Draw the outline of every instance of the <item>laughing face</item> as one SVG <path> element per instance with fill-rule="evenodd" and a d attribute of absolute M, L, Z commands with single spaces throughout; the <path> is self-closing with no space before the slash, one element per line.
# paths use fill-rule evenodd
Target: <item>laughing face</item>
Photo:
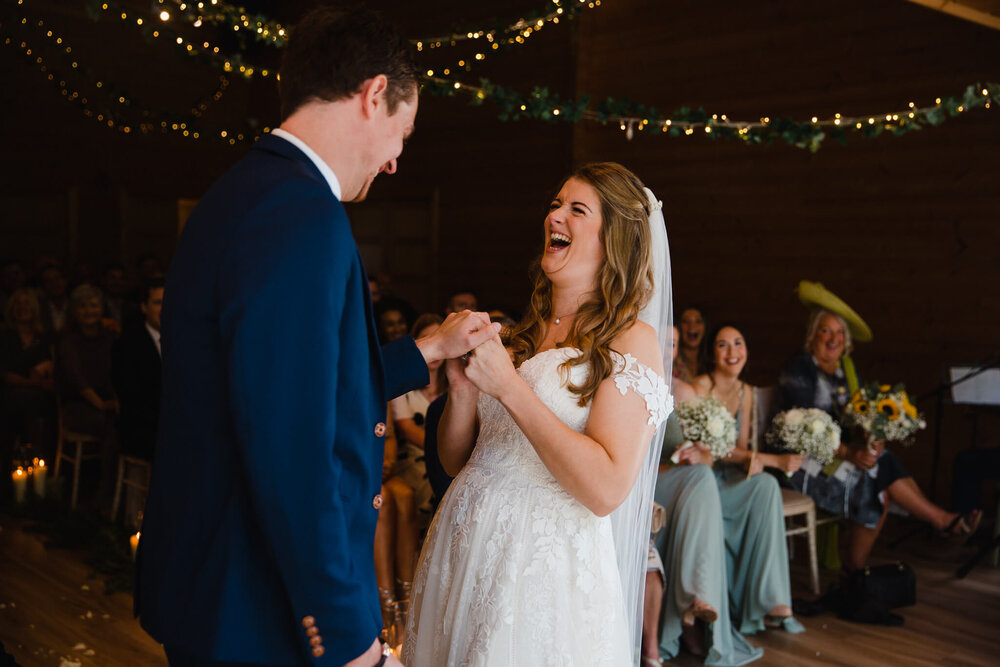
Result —
<path fill-rule="evenodd" d="M 747 348 L 743 337 L 739 330 L 728 326 L 722 328 L 716 336 L 714 343 L 714 354 L 715 368 L 728 375 L 737 376 L 742 372 L 747 360 Z"/>
<path fill-rule="evenodd" d="M 589 286 L 594 284 L 605 257 L 605 253 L 600 233 L 602 224 L 601 203 L 596 190 L 585 181 L 570 178 L 551 202 L 544 224 L 545 238 L 545 250 L 540 265 L 546 275 L 554 284 L 577 285 L 584 283 Z"/>
<path fill-rule="evenodd" d="M 838 363 L 845 350 L 846 340 L 846 334 L 845 327 L 837 317 L 828 313 L 821 316 L 810 349 L 814 357 L 822 363 L 831 364 Z"/>
<path fill-rule="evenodd" d="M 684 347 L 691 349 L 697 349 L 700 344 L 705 333 L 705 323 L 702 315 L 696 308 L 688 308 L 681 314 L 680 325 L 681 338 L 679 343 Z"/>

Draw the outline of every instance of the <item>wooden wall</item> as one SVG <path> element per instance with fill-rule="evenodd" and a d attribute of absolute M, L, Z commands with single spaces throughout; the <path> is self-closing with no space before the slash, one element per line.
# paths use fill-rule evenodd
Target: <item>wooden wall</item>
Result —
<path fill-rule="evenodd" d="M 423 97 L 416 132 L 402 156 L 398 175 L 378 179 L 367 204 L 353 210 L 359 233 L 375 254 L 379 239 L 369 228 L 405 230 L 417 218 L 427 233 L 394 237 L 372 268 L 401 276 L 396 287 L 422 309 L 438 310 L 453 289 L 475 289 L 483 306 L 522 307 L 530 290 L 525 271 L 540 247 L 541 224 L 548 199 L 574 163 L 612 159 L 630 166 L 664 201 L 673 254 L 675 300 L 703 304 L 709 317 L 742 321 L 751 347 L 750 381 L 772 384 L 782 361 L 800 346 L 806 314 L 792 292 L 800 278 L 819 280 L 852 304 L 870 323 L 877 337 L 855 353 L 865 377 L 905 381 L 917 395 L 935 387 L 945 363 L 976 360 L 1000 349 L 1000 300 L 993 287 L 1000 275 L 998 219 L 1000 109 L 974 112 L 936 128 L 898 138 L 829 142 L 816 154 L 782 145 L 755 148 L 733 142 L 638 135 L 630 142 L 613 126 L 499 122 L 491 106 Z M 740 118 L 869 113 L 958 93 L 970 82 L 996 80 L 1000 33 L 900 0 L 846 0 L 835 5 L 776 0 L 755 3 L 637 0 L 607 0 L 569 25 L 549 26 L 525 45 L 491 59 L 475 74 L 527 93 L 536 84 L 565 95 L 624 96 L 667 110 L 688 105 Z M 6 174 L 0 186 L 0 256 L 30 259 L 44 252 L 70 261 L 131 260 L 148 248 L 170 258 L 179 199 L 196 199 L 246 148 L 167 137 L 121 136 L 86 119 L 8 48 L 1 62 L 12 85 L 0 89 L 0 119 L 10 131 L 0 151 Z M 80 39 L 95 62 L 153 101 L 185 103 L 213 87 L 215 74 L 103 23 L 97 29 L 79 9 L 41 0 L 36 4 Z M 458 2 L 378 2 L 413 35 L 450 25 L 454 16 L 509 15 L 510 2 L 473 7 Z M 272 84 L 243 85 L 236 80 L 205 125 L 242 123 L 248 116 L 270 125 L 278 119 Z M 970 443 L 970 421 L 959 408 L 947 408 L 939 494 L 947 493 L 953 454 Z M 930 430 L 902 458 L 925 487 L 930 475 Z M 980 440 L 1000 444 L 995 416 L 981 420 Z M 422 54 L 429 66 L 441 67 L 436 55 Z M 513 7 L 534 8 L 538 2 L 518 1 Z"/>
<path fill-rule="evenodd" d="M 758 384 L 774 384 L 781 363 L 802 345 L 806 313 L 792 292 L 800 279 L 819 280 L 861 312 L 876 333 L 873 343 L 858 345 L 855 357 L 864 378 L 906 382 L 913 393 L 929 392 L 940 380 L 944 364 L 973 361 L 1000 351 L 1000 304 L 991 286 L 1000 278 L 1000 161 L 1000 109 L 967 114 L 941 127 L 896 138 L 851 139 L 845 147 L 829 140 L 817 154 L 786 146 L 752 147 L 733 142 L 637 135 L 630 143 L 622 132 L 587 123 L 575 127 L 574 160 L 616 159 L 631 167 L 663 200 L 672 249 L 676 303 L 702 303 L 710 319 L 738 321 L 746 328 L 751 356 L 749 379 Z M 714 3 L 627 0 L 607 4 L 581 21 L 578 87 L 602 95 L 629 96 L 665 110 L 694 105 L 731 118 L 845 116 L 933 103 L 935 96 L 957 95 L 967 84 L 995 79 L 1000 33 L 905 2 L 850 0 L 832 5 L 771 0 L 748 5 L 730 0 Z M 967 421 L 958 407 L 945 411 L 939 493 L 947 493 L 953 454 L 970 444 Z M 933 422 L 916 446 L 902 454 L 905 463 L 925 488 L 930 476 Z M 980 435 L 996 444 L 996 419 L 983 417 Z M 643 49 L 621 48 L 628 44 L 645 44 Z"/>

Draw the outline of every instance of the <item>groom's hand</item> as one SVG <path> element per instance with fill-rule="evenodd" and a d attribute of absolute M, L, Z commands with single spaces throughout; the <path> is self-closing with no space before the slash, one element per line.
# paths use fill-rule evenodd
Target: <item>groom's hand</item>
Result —
<path fill-rule="evenodd" d="M 502 326 L 498 323 L 491 323 L 488 313 L 465 311 L 450 314 L 441 326 L 430 335 L 415 342 L 428 363 L 443 360 L 457 358 L 491 339 L 499 340 L 499 331 Z"/>

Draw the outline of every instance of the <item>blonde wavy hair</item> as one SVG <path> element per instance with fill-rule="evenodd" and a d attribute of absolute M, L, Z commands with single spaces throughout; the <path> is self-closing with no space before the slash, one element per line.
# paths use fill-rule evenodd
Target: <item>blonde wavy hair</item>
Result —
<path fill-rule="evenodd" d="M 590 364 L 590 373 L 580 385 L 568 385 L 569 390 L 579 396 L 578 403 L 582 408 L 592 401 L 600 384 L 614 372 L 615 366 L 611 356 L 611 342 L 633 325 L 652 294 L 653 280 L 649 223 L 650 207 L 642 182 L 629 170 L 617 163 L 601 162 L 585 165 L 566 178 L 559 188 L 571 179 L 582 181 L 594 188 L 601 202 L 601 220 L 600 238 L 604 248 L 605 258 L 597 278 L 597 287 L 581 306 L 565 340 L 558 343 L 558 347 L 572 346 L 583 352 L 560 365 L 560 371 L 566 381 L 572 367 Z M 534 262 L 532 273 L 534 288 L 528 310 L 521 322 L 511 331 L 508 342 L 517 367 L 533 356 L 544 339 L 546 329 L 545 322 L 552 314 L 552 283 L 540 268 L 540 258 Z"/>

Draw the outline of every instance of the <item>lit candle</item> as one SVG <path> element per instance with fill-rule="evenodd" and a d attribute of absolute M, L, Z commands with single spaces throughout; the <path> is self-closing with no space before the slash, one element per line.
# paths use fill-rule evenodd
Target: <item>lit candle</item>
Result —
<path fill-rule="evenodd" d="M 12 472 L 12 479 L 13 483 L 15 500 L 17 504 L 21 504 L 25 502 L 27 489 L 27 480 L 28 476 L 22 467 L 18 467 L 15 471 Z"/>
<path fill-rule="evenodd" d="M 35 495 L 40 499 L 45 497 L 46 488 L 47 468 L 44 460 L 35 459 L 35 462 L 33 476 L 33 487 Z"/>
<path fill-rule="evenodd" d="M 141 532 L 137 532 L 137 533 L 130 536 L 130 541 L 131 553 L 133 560 L 135 559 Z"/>

